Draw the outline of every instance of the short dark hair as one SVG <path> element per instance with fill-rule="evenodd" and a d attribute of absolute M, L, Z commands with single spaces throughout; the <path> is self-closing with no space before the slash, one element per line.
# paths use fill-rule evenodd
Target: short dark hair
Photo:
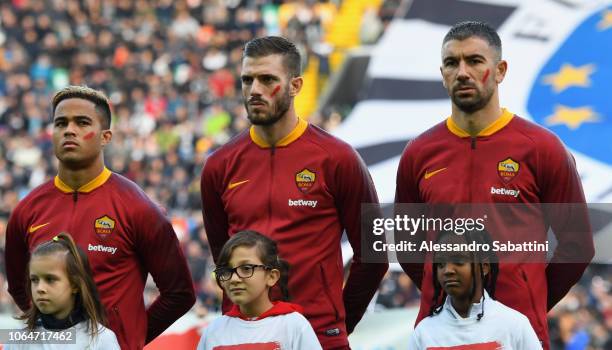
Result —
<path fill-rule="evenodd" d="M 54 114 L 57 107 L 60 102 L 67 99 L 76 98 L 84 99 L 90 101 L 95 104 L 96 111 L 102 118 L 102 127 L 105 129 L 109 129 L 111 124 L 111 113 L 109 99 L 101 92 L 86 86 L 71 85 L 64 88 L 56 93 L 52 100 L 53 114 Z"/>
<path fill-rule="evenodd" d="M 243 52 L 243 59 L 246 57 L 257 58 L 275 54 L 279 54 L 283 56 L 284 65 L 291 77 L 296 77 L 301 75 L 301 57 L 299 52 L 294 44 L 285 38 L 277 36 L 267 36 L 265 37 L 255 38 L 246 43 Z"/>
<path fill-rule="evenodd" d="M 466 21 L 455 24 L 448 32 L 443 39 L 443 45 L 452 40 L 462 41 L 471 37 L 477 37 L 486 41 L 497 53 L 497 59 L 501 59 L 502 55 L 502 45 L 500 37 L 494 28 L 485 22 L 473 21 Z"/>

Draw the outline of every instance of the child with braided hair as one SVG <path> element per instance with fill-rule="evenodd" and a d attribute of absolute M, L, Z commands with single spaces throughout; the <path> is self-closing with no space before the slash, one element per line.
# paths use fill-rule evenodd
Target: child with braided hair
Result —
<path fill-rule="evenodd" d="M 422 320 L 411 335 L 408 350 L 447 349 L 495 350 L 500 349 L 541 350 L 542 346 L 528 320 L 524 315 L 494 300 L 496 279 L 499 269 L 495 252 L 482 250 L 473 251 L 455 250 L 434 252 L 432 281 L 434 289 L 434 296 L 428 317 Z M 475 246 L 486 246 L 491 247 L 492 243 L 486 231 L 473 230 L 460 235 L 450 232 L 441 232 L 436 241 L 442 246 L 455 246 L 475 242 Z"/>

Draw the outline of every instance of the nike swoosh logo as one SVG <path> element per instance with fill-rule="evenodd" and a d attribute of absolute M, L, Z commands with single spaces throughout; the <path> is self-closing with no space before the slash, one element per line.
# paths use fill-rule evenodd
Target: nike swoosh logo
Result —
<path fill-rule="evenodd" d="M 446 167 L 430 172 L 426 172 L 424 176 L 424 179 L 428 179 L 437 174 L 447 169 Z"/>
<path fill-rule="evenodd" d="M 245 181 L 233 182 L 235 183 L 230 183 L 227 188 L 229 190 L 241 185 L 245 183 L 251 181 L 249 180 L 243 180 Z"/>
<path fill-rule="evenodd" d="M 45 226 L 51 223 L 48 223 L 50 222 L 43 224 L 35 226 L 31 226 L 29 229 L 29 233 L 32 233 Z"/>

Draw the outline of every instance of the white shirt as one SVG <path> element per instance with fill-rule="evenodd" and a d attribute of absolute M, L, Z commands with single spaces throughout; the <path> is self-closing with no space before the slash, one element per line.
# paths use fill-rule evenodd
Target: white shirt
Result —
<path fill-rule="evenodd" d="M 236 346 L 236 350 L 241 346 L 257 344 L 261 350 L 317 350 L 322 348 L 309 322 L 299 312 L 292 312 L 287 314 L 272 316 L 253 321 L 247 321 L 237 317 L 222 316 L 212 322 L 205 330 L 198 345 L 197 350 L 214 350 L 220 346 Z"/>
<path fill-rule="evenodd" d="M 492 299 L 485 291 L 485 298 L 484 302 L 472 304 L 468 317 L 464 318 L 459 315 L 451 304 L 450 297 L 446 298 L 443 308 L 439 314 L 427 317 L 420 322 L 410 337 L 408 350 L 427 350 L 431 347 L 442 347 L 465 346 L 470 345 L 481 350 L 541 350 L 542 346 L 528 320 L 526 316 Z M 479 322 L 476 317 L 482 310 L 484 304 L 484 315 Z"/>
<path fill-rule="evenodd" d="M 63 331 L 76 330 L 73 334 L 76 344 L 50 344 L 46 343 L 34 344 L 8 344 L 3 348 L 6 350 L 121 350 L 113 331 L 99 324 L 97 337 L 93 338 L 87 330 L 87 321 L 83 321 Z M 34 329 L 34 332 L 50 332 L 47 330 L 41 326 Z"/>

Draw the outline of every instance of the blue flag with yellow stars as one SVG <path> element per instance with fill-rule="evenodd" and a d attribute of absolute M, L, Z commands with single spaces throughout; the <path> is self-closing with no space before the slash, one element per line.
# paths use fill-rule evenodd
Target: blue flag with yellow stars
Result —
<path fill-rule="evenodd" d="M 535 81 L 528 100 L 528 110 L 534 120 L 551 130 L 561 138 L 567 146 L 599 161 L 612 165 L 612 5 L 592 15 L 579 24 L 544 65 Z"/>
<path fill-rule="evenodd" d="M 503 0 L 413 0 L 405 12 L 397 15 L 371 53 L 359 97 L 351 111 L 334 133 L 357 149 L 367 164 L 382 202 L 393 202 L 395 193 L 395 176 L 400 156 L 407 142 L 450 115 L 450 103 L 447 91 L 443 86 L 440 71 L 440 48 L 443 37 L 451 26 L 459 21 L 476 20 L 487 22 L 497 30 L 502 40 L 503 51 L 502 58 L 508 62 L 508 72 L 499 87 L 501 105 L 521 117 L 544 126 L 560 137 L 575 158 L 587 201 L 595 203 L 612 203 L 612 0 Z"/>

